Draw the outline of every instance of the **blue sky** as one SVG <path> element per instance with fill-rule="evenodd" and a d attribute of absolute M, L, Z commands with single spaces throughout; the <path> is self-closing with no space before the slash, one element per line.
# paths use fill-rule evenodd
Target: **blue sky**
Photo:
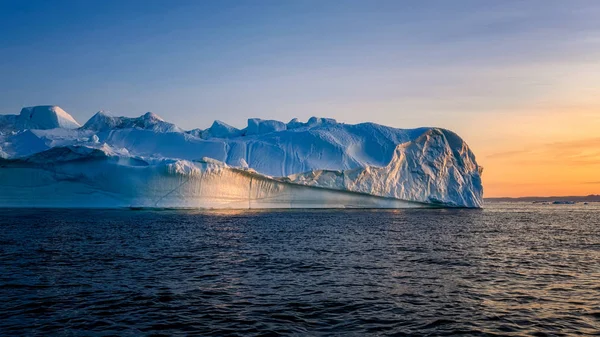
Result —
<path fill-rule="evenodd" d="M 137 115 L 151 110 L 179 124 L 202 128 L 217 118 L 242 127 L 247 117 L 286 119 L 316 115 L 326 115 L 350 122 L 373 120 L 397 126 L 452 124 L 451 119 L 466 118 L 471 113 L 491 113 L 499 108 L 521 105 L 555 88 L 558 74 L 547 74 L 541 66 L 577 62 L 595 62 L 599 55 L 600 2 L 591 1 L 162 1 L 12 1 L 0 0 L 0 112 L 15 113 L 23 106 L 41 104 L 58 104 L 83 122 L 97 110 L 104 109 L 120 115 Z"/>

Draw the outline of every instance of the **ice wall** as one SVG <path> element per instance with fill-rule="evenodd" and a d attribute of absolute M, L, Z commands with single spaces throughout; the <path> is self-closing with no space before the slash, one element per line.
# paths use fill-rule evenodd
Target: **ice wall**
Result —
<path fill-rule="evenodd" d="M 351 192 L 299 185 L 280 181 L 250 171 L 232 168 L 220 163 L 179 161 L 160 161 L 152 164 L 142 161 L 131 161 L 116 157 L 106 157 L 98 153 L 81 156 L 63 153 L 64 161 L 51 161 L 43 165 L 28 160 L 0 160 L 0 205 L 7 207 L 130 207 L 243 209 L 264 208 L 394 208 L 427 207 L 429 205 Z"/>

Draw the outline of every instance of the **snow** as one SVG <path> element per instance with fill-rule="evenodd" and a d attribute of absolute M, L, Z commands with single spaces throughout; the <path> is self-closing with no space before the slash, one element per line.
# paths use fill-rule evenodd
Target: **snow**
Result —
<path fill-rule="evenodd" d="M 59 128 L 73 129 L 81 126 L 73 117 L 58 106 L 37 106 L 24 108 L 20 111 L 20 118 L 31 123 L 29 127 L 30 128 L 48 129 Z"/>
<path fill-rule="evenodd" d="M 34 107 L 27 110 L 34 113 L 26 124 L 21 117 L 0 115 L 0 167 L 0 206 L 113 207 L 275 208 L 284 207 L 350 207 L 395 208 L 437 206 L 460 207 L 482 207 L 481 170 L 468 146 L 459 136 L 447 130 L 436 128 L 398 129 L 370 123 L 352 125 L 339 123 L 332 119 L 312 117 L 305 124 L 295 119 L 287 123 L 271 120 L 249 119 L 247 128 L 240 130 L 216 120 L 207 130 L 185 131 L 150 112 L 137 118 L 115 117 L 103 112 L 96 113 L 83 127 L 73 129 L 79 123 L 58 107 Z M 58 121 L 52 124 L 43 116 L 55 116 Z"/>
<path fill-rule="evenodd" d="M 242 131 L 223 122 L 216 120 L 209 129 L 203 131 L 199 130 L 198 131 L 194 130 L 196 135 L 201 138 L 205 139 L 214 138 L 223 138 L 236 137 L 242 135 Z"/>
<path fill-rule="evenodd" d="M 264 120 L 257 118 L 248 119 L 248 125 L 246 129 L 246 135 L 256 135 L 265 134 L 278 131 L 283 131 L 287 128 L 285 123 L 279 121 L 271 120 Z"/>
<path fill-rule="evenodd" d="M 102 111 L 98 111 L 83 127 L 82 129 L 98 131 L 108 131 L 116 129 L 129 129 L 134 128 L 154 131 L 163 133 L 166 132 L 182 132 L 183 130 L 171 123 L 166 122 L 159 116 L 151 112 L 149 112 L 137 118 L 119 117 L 112 116 L 106 112 Z"/>
<path fill-rule="evenodd" d="M 0 132 L 22 129 L 52 129 L 56 128 L 75 129 L 81 126 L 73 117 L 58 106 L 36 106 L 34 107 L 26 107 L 22 109 L 19 115 L 0 115 Z"/>

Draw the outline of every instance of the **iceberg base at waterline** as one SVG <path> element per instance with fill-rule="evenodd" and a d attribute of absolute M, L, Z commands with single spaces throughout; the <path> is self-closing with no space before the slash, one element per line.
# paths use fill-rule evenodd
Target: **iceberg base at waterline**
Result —
<path fill-rule="evenodd" d="M 427 204 L 340 190 L 296 184 L 261 175 L 251 170 L 237 169 L 217 162 L 161 161 L 155 164 L 121 158 L 99 157 L 80 158 L 59 162 L 39 164 L 20 160 L 0 160 L 0 205 L 7 207 L 44 207 L 119 208 L 124 207 L 139 208 L 250 209 L 285 208 L 411 208 L 432 206 Z"/>

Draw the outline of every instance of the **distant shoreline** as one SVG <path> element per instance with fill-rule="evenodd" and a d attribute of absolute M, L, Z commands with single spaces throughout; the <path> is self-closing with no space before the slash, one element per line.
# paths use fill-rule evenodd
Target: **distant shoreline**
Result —
<path fill-rule="evenodd" d="M 589 195 L 587 196 L 560 196 L 538 197 L 502 197 L 488 198 L 484 198 L 484 201 L 514 201 L 533 202 L 537 201 L 544 202 L 563 201 L 580 202 L 600 202 L 600 195 Z"/>

